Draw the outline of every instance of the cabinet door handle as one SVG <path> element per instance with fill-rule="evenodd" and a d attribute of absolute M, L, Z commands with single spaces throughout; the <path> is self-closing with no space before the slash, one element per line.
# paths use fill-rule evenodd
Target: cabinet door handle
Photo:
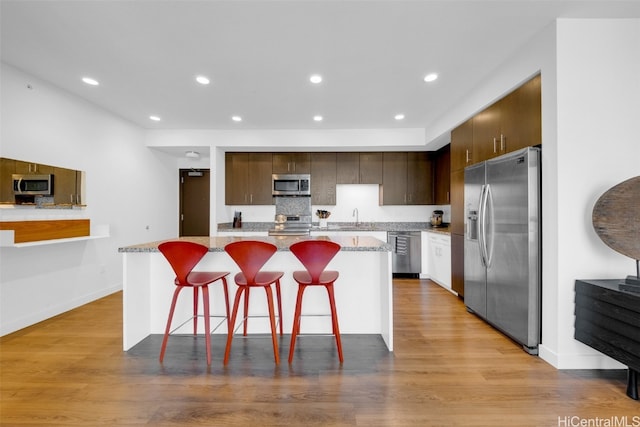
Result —
<path fill-rule="evenodd" d="M 497 152 L 497 140 L 494 136 L 493 141 L 493 151 L 495 155 Z"/>
<path fill-rule="evenodd" d="M 505 139 L 503 134 L 501 134 L 500 137 L 500 152 L 505 151 Z"/>
<path fill-rule="evenodd" d="M 465 157 L 466 155 L 466 163 L 469 163 L 470 160 L 469 155 L 469 150 L 467 149 L 464 151 L 466 152 Z"/>

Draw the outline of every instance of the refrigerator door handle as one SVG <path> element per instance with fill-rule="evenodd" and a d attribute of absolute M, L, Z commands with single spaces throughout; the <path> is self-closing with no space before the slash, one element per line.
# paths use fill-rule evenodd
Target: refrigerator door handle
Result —
<path fill-rule="evenodd" d="M 486 213 L 486 194 L 487 186 L 482 184 L 480 195 L 478 214 L 478 242 L 480 254 L 481 262 L 484 267 L 487 267 L 487 255 L 485 239 L 486 234 L 486 225 L 485 221 Z"/>
<path fill-rule="evenodd" d="M 494 245 L 494 210 L 492 192 L 490 184 L 486 184 L 484 207 L 483 205 L 484 214 L 484 221 L 483 225 L 484 229 L 483 234 L 483 243 L 485 254 L 485 260 L 487 268 L 490 268 L 492 264 Z"/>

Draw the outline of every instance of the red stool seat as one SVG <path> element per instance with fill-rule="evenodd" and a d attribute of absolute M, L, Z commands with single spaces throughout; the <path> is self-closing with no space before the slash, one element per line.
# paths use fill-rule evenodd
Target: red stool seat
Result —
<path fill-rule="evenodd" d="M 302 263 L 307 271 L 294 271 L 293 278 L 298 284 L 298 290 L 292 330 L 291 341 L 288 362 L 292 363 L 297 337 L 300 332 L 300 325 L 303 294 L 307 286 L 324 286 L 327 290 L 331 312 L 332 324 L 332 332 L 335 337 L 340 363 L 343 363 L 343 357 L 333 285 L 339 276 L 339 272 L 325 269 L 328 264 L 341 249 L 339 244 L 325 240 L 306 240 L 292 244 L 289 249 Z"/>
<path fill-rule="evenodd" d="M 163 361 L 172 321 L 178 296 L 183 289 L 189 287 L 193 289 L 193 334 L 197 335 L 198 301 L 199 289 L 202 289 L 203 311 L 207 360 L 207 364 L 211 365 L 210 324 L 210 311 L 208 285 L 219 280 L 223 283 L 225 299 L 227 329 L 230 330 L 229 315 L 228 288 L 226 278 L 230 272 L 193 271 L 193 269 L 209 250 L 207 246 L 187 241 L 172 241 L 160 244 L 158 248 L 170 264 L 176 275 L 174 282 L 176 286 L 173 296 L 159 358 L 160 362 Z"/>
<path fill-rule="evenodd" d="M 249 302 L 250 288 L 255 287 L 263 287 L 266 293 L 271 329 L 275 363 L 279 364 L 279 355 L 275 319 L 272 285 L 275 285 L 276 293 L 276 301 L 278 309 L 279 329 L 281 337 L 283 333 L 281 317 L 282 309 L 281 302 L 280 279 L 284 273 L 279 271 L 259 271 L 277 250 L 276 246 L 268 242 L 244 240 L 230 243 L 225 246 L 225 250 L 237 264 L 241 271 L 235 275 L 234 280 L 238 287 L 235 297 L 231 317 L 231 324 L 224 356 L 224 365 L 228 363 L 233 336 L 232 328 L 234 328 L 241 297 L 244 295 L 244 320 L 244 329 L 243 333 L 246 337 L 247 331 Z"/>

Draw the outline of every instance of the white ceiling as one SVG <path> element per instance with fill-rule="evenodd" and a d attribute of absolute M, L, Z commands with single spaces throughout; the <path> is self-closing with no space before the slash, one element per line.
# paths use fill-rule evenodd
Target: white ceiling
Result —
<path fill-rule="evenodd" d="M 50 1 L 1 0 L 1 61 L 45 80 L 147 129 L 309 129 L 424 128 L 454 105 L 531 37 L 557 18 L 640 17 L 640 1 L 480 1 L 418 1 L 332 1 L 328 0 L 268 1 L 159 1 Z M 210 76 L 211 84 L 203 87 L 193 80 L 198 73 Z M 84 75 L 98 79 L 101 85 L 91 88 L 80 81 Z M 312 73 L 322 73 L 324 81 L 315 87 L 307 80 Z M 436 71 L 441 78 L 431 84 L 422 81 L 425 74 Z M 319 124 L 311 119 L 318 113 L 325 118 Z M 241 123 L 231 121 L 232 114 L 244 117 Z M 160 123 L 149 120 L 150 114 L 161 116 Z M 399 122 L 393 119 L 398 112 L 407 117 Z"/>

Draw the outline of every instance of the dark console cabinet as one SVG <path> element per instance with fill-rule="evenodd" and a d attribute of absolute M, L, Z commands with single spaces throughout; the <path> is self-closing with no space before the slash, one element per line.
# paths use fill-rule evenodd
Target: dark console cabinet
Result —
<path fill-rule="evenodd" d="M 632 398 L 638 400 L 637 380 L 640 369 L 640 293 L 620 290 L 618 285 L 624 280 L 576 280 L 575 285 L 575 339 L 603 353 L 628 366 L 628 380 L 627 395 Z"/>

